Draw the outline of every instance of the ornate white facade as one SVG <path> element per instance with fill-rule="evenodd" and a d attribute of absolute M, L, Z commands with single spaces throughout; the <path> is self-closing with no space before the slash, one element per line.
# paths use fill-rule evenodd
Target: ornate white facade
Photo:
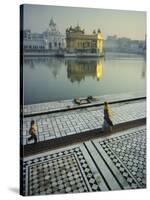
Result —
<path fill-rule="evenodd" d="M 49 49 L 53 50 L 66 48 L 65 47 L 65 36 L 58 31 L 56 24 L 53 19 L 51 19 L 49 25 L 48 29 L 42 33 L 31 33 L 31 31 L 29 30 L 24 30 L 24 34 L 23 43 L 24 49 L 36 50 L 47 49 L 47 50 Z"/>

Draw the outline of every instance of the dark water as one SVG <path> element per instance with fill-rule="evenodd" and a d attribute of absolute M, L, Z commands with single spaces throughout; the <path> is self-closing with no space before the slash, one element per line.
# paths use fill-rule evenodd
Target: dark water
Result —
<path fill-rule="evenodd" d="M 46 58 L 33 57 L 35 58 L 28 57 L 24 58 L 23 72 L 24 74 L 24 104 L 31 104 L 56 100 L 69 99 L 77 97 L 86 97 L 90 95 L 98 96 L 108 94 L 120 93 L 141 91 L 145 90 L 146 84 L 145 75 L 146 65 L 144 57 L 139 55 L 119 54 L 106 54 L 105 59 L 103 58 L 99 59 L 95 58 Z"/>

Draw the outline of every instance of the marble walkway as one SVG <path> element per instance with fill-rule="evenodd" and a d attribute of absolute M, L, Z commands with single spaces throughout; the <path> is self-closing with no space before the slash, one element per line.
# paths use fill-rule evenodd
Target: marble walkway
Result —
<path fill-rule="evenodd" d="M 134 189 L 146 187 L 146 126 L 141 126 L 136 128 L 132 128 L 125 131 L 119 132 L 114 135 L 108 136 L 104 138 L 99 138 L 72 145 L 67 147 L 45 152 L 40 154 L 24 158 L 21 163 L 23 170 L 22 178 L 23 176 L 22 189 L 23 195 L 38 195 L 53 194 L 85 192 L 92 192 L 114 190 Z M 116 120 L 128 120 L 128 118 L 141 117 L 145 116 L 144 108 L 145 102 L 131 104 L 130 106 L 122 105 L 113 108 L 113 111 L 117 113 Z M 94 120 L 98 118 L 100 122 L 99 117 L 101 110 L 93 110 L 91 115 Z M 77 114 L 71 113 L 71 117 L 67 116 L 70 120 L 81 120 L 83 112 L 77 118 Z M 51 119 L 48 117 L 40 119 L 37 119 L 38 124 L 42 122 L 39 120 Z M 64 115 L 61 119 L 65 120 Z M 99 123 L 95 124 L 99 127 Z M 132 115 L 129 115 L 129 110 Z M 57 123 L 57 118 L 55 115 L 56 121 Z"/>
<path fill-rule="evenodd" d="M 23 119 L 23 130 L 21 130 L 21 143 L 24 145 L 31 144 L 34 142 L 32 141 L 28 142 L 30 124 L 31 120 L 35 120 L 38 129 L 37 132 L 37 136 L 38 142 L 63 137 L 70 135 L 77 134 L 86 131 L 91 131 L 98 128 L 101 128 L 103 123 L 103 106 L 95 106 L 87 108 L 83 108 L 71 111 L 69 110 L 65 112 L 53 113 L 41 115 L 40 114 L 36 116 L 27 117 Z M 112 120 L 114 125 L 115 125 L 126 122 L 134 121 L 134 120 L 146 118 L 146 101 L 144 98 L 143 100 L 133 101 L 123 103 L 113 104 L 111 105 L 112 113 Z"/>

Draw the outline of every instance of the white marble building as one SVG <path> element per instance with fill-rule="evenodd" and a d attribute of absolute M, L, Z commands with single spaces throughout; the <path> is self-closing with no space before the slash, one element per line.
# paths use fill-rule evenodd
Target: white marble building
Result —
<path fill-rule="evenodd" d="M 31 50 L 51 49 L 52 50 L 62 49 L 65 48 L 65 36 L 59 32 L 59 31 L 56 24 L 52 18 L 51 18 L 48 29 L 42 33 L 33 33 L 29 30 L 24 30 L 23 43 L 24 49 Z"/>

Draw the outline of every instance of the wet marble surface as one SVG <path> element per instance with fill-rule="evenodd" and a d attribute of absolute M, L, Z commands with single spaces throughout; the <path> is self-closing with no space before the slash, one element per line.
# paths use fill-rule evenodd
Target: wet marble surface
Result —
<path fill-rule="evenodd" d="M 84 107 L 84 105 L 77 105 L 77 104 L 73 102 L 75 101 L 73 99 L 67 100 L 54 101 L 43 103 L 34 104 L 26 105 L 23 106 L 23 114 L 26 115 L 30 115 L 40 113 L 51 112 L 55 111 L 59 111 L 63 109 L 76 108 Z M 145 92 L 141 91 L 137 92 L 134 92 L 126 93 L 106 95 L 94 97 L 95 100 L 91 101 L 92 102 L 88 105 L 96 105 L 101 103 L 105 103 L 103 102 L 106 101 L 110 102 L 123 100 L 132 99 L 136 98 L 145 97 Z"/>

